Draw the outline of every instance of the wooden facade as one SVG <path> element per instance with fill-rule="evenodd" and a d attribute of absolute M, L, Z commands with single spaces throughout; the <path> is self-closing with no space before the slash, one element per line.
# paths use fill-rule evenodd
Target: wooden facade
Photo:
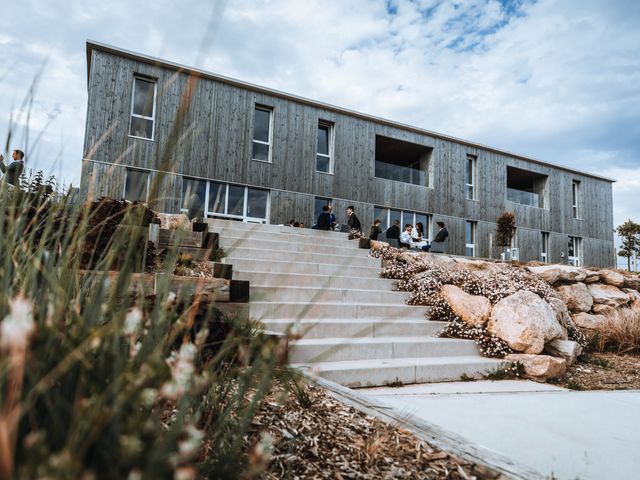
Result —
<path fill-rule="evenodd" d="M 612 180 L 423 130 L 230 79 L 96 43 L 87 43 L 88 75 L 88 104 L 81 188 L 83 195 L 123 197 L 126 166 L 148 171 L 153 185 L 157 186 L 148 199 L 154 209 L 166 212 L 180 212 L 183 178 L 188 177 L 269 189 L 269 223 L 283 223 L 292 218 L 313 224 L 315 196 L 333 199 L 334 212 L 342 222 L 346 206 L 353 205 L 365 228 L 372 224 L 375 206 L 424 213 L 447 224 L 450 234 L 449 253 L 465 253 L 465 222 L 476 221 L 476 256 L 496 258 L 500 250 L 491 247 L 495 233 L 495 220 L 504 210 L 514 211 L 518 228 L 517 244 L 523 261 L 540 259 L 541 232 L 549 232 L 548 262 L 565 264 L 568 236 L 581 237 L 583 265 L 606 266 L 614 265 Z M 429 185 L 423 186 L 375 177 L 375 138 L 379 135 L 431 148 Z M 155 81 L 156 91 L 153 141 L 129 136 L 134 75 L 143 75 Z M 546 175 L 544 209 L 507 201 L 507 166 Z M 272 110 L 271 163 L 252 160 L 253 120 L 256 104 Z M 316 172 L 316 143 L 319 120 L 333 124 L 333 174 Z M 465 171 L 468 154 L 475 156 L 477 169 L 474 201 L 465 197 Z M 580 219 L 575 219 L 572 211 L 572 182 L 580 182 Z"/>

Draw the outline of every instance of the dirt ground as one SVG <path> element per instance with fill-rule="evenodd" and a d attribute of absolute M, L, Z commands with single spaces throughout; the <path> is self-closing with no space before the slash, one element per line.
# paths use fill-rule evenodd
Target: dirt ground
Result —
<path fill-rule="evenodd" d="M 451 456 L 415 437 L 408 431 L 388 425 L 338 401 L 316 386 L 308 386 L 300 392 L 289 394 L 279 401 L 269 401 L 255 418 L 250 442 L 255 442 L 268 432 L 272 449 L 266 472 L 260 477 L 272 480 L 279 479 L 381 479 L 391 478 L 414 479 L 507 479 L 496 472 L 481 465 L 475 465 Z"/>
<path fill-rule="evenodd" d="M 574 390 L 619 390 L 640 389 L 640 355 L 622 355 L 610 353 L 591 353 L 581 356 L 579 360 L 570 367 L 564 376 L 549 382 Z"/>

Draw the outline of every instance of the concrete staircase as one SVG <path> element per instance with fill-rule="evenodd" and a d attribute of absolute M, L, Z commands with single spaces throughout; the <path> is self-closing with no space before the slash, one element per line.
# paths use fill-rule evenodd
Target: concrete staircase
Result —
<path fill-rule="evenodd" d="M 496 367 L 499 362 L 480 356 L 474 343 L 470 340 L 448 339 L 434 337 L 446 324 L 429 320 L 427 307 L 406 305 L 407 292 L 394 291 L 397 282 L 380 278 L 381 260 L 368 257 L 368 250 L 358 249 L 358 241 L 347 241 L 346 234 L 272 225 L 260 225 L 209 218 L 209 230 L 218 233 L 225 256 L 223 262 L 233 264 L 234 279 L 250 281 L 251 300 L 250 316 L 261 321 L 266 330 L 284 332 L 290 328 L 301 337 L 290 345 L 289 360 L 292 365 L 313 370 L 323 377 L 351 387 L 376 386 L 401 382 L 405 384 L 459 380 L 461 376 L 478 377 L 482 372 Z"/>

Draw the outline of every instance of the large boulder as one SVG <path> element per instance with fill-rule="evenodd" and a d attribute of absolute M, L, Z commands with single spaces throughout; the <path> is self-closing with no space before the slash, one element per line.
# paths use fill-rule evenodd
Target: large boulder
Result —
<path fill-rule="evenodd" d="M 479 260 L 475 260 L 463 257 L 458 258 L 455 258 L 455 262 L 460 266 L 480 276 L 485 276 L 500 272 L 510 267 L 509 264 Z"/>
<path fill-rule="evenodd" d="M 510 354 L 505 357 L 505 360 L 513 362 L 520 362 L 524 367 L 526 375 L 537 381 L 544 381 L 550 378 L 555 378 L 563 375 L 566 371 L 567 363 L 564 358 L 559 358 L 547 355 L 517 354 Z"/>
<path fill-rule="evenodd" d="M 639 312 L 640 308 L 640 294 L 637 290 L 628 288 L 624 288 L 623 290 L 627 295 L 629 297 L 630 301 L 629 307 Z"/>
<path fill-rule="evenodd" d="M 589 270 L 585 270 L 586 275 L 585 282 L 586 283 L 594 283 L 600 281 L 600 276 L 598 272 L 597 271 Z"/>
<path fill-rule="evenodd" d="M 564 358 L 566 361 L 568 366 L 574 363 L 579 355 L 582 353 L 582 347 L 576 342 L 568 340 L 554 339 L 545 346 L 545 352 L 552 356 Z"/>
<path fill-rule="evenodd" d="M 546 266 L 532 266 L 526 267 L 529 271 L 540 276 L 546 281 L 552 284 L 563 282 L 571 283 L 572 282 L 584 282 L 587 276 L 587 272 L 583 269 L 576 267 L 565 265 L 550 265 Z"/>
<path fill-rule="evenodd" d="M 592 312 L 595 314 L 606 314 L 611 312 L 615 309 L 612 306 L 604 304 L 595 304 L 592 308 Z"/>
<path fill-rule="evenodd" d="M 603 325 L 607 318 L 604 315 L 592 314 L 582 312 L 572 316 L 574 323 L 579 327 L 590 330 L 594 330 L 599 328 Z"/>
<path fill-rule="evenodd" d="M 556 287 L 556 291 L 566 304 L 569 310 L 573 312 L 581 311 L 586 312 L 590 311 L 593 305 L 593 299 L 587 287 L 584 283 L 573 283 L 575 284 L 561 285 Z"/>
<path fill-rule="evenodd" d="M 556 317 L 556 313 L 550 305 L 533 292 L 527 291 L 520 291 L 503 299 L 494 306 L 487 327 L 489 331 L 503 340 L 514 350 L 530 354 L 537 354 L 542 352 L 545 344 L 554 339 L 563 336 L 564 332 Z"/>
<path fill-rule="evenodd" d="M 622 287 L 624 284 L 625 277 L 621 274 L 612 270 L 607 269 L 599 270 L 600 281 L 606 284 L 611 285 L 617 287 Z"/>
<path fill-rule="evenodd" d="M 488 299 L 482 296 L 472 295 L 468 294 L 458 287 L 454 285 L 444 285 L 440 291 L 441 296 L 445 299 L 455 314 L 459 316 L 466 324 L 473 326 L 483 326 L 488 319 L 491 311 L 491 305 Z"/>
<path fill-rule="evenodd" d="M 640 276 L 639 276 L 635 274 L 630 274 L 630 273 L 624 276 L 624 287 L 636 290 L 640 290 Z"/>
<path fill-rule="evenodd" d="M 560 324 L 563 331 L 563 335 L 557 338 L 568 339 L 567 326 L 572 322 L 570 313 L 564 301 L 558 298 L 551 298 L 546 301 L 552 308 L 556 314 L 556 318 Z"/>
<path fill-rule="evenodd" d="M 596 304 L 604 304 L 615 308 L 627 304 L 630 300 L 626 293 L 623 292 L 616 287 L 611 285 L 601 284 L 590 284 L 588 287 L 589 292 L 593 298 L 593 302 Z"/>

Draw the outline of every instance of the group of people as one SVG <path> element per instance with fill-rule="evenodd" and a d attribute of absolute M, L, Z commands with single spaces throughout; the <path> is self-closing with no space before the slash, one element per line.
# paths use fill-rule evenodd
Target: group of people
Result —
<path fill-rule="evenodd" d="M 316 223 L 313 227 L 314 229 L 325 230 L 336 230 L 339 226 L 335 216 L 332 211 L 332 205 L 328 204 L 322 207 L 322 212 L 319 216 Z M 355 210 L 353 206 L 348 206 L 346 210 L 347 216 L 347 224 L 350 230 L 354 230 L 360 232 L 362 227 L 359 220 L 355 214 Z"/>
<path fill-rule="evenodd" d="M 288 226 L 299 228 L 305 228 L 305 224 L 302 222 L 295 221 L 293 218 L 290 222 L 287 223 L 287 227 Z"/>
<path fill-rule="evenodd" d="M 400 232 L 400 220 L 394 220 L 393 225 L 386 230 L 385 234 L 386 240 L 396 240 L 400 248 L 416 248 L 426 252 L 431 250 L 433 243 L 443 244 L 448 236 L 448 232 L 443 221 L 437 221 L 438 231 L 432 243 L 429 243 L 425 236 L 424 229 L 424 225 L 418 221 L 414 227 L 411 223 L 406 223 L 404 231 Z M 383 233 L 380 226 L 382 221 L 376 219 L 370 230 L 369 238 L 373 240 L 378 240 L 379 235 Z"/>

